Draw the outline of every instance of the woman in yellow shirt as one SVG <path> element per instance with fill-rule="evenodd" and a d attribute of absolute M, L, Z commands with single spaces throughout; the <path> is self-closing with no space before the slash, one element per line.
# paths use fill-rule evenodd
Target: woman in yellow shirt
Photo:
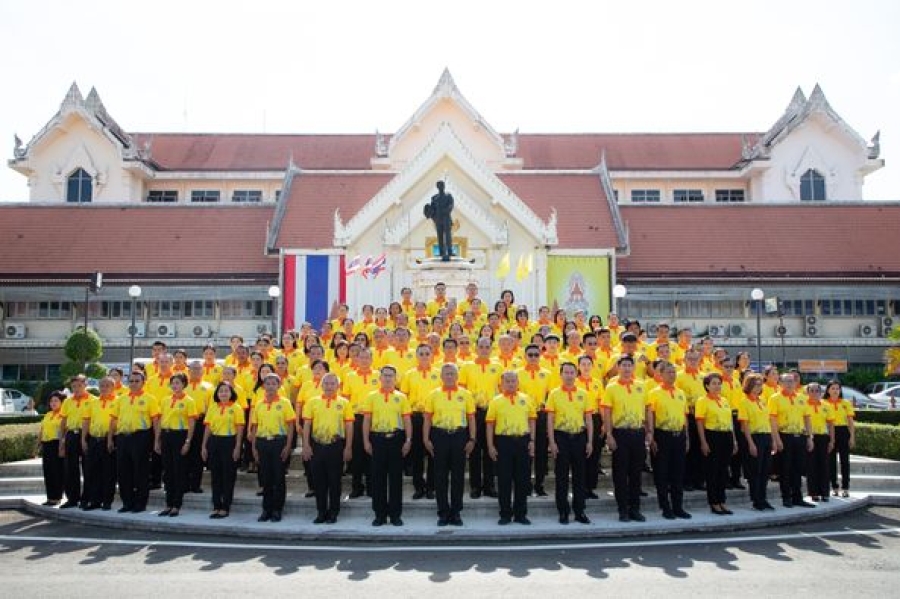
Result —
<path fill-rule="evenodd" d="M 753 508 L 758 511 L 775 509 L 767 500 L 766 489 L 768 482 L 774 444 L 767 401 L 762 397 L 764 380 L 760 374 L 750 374 L 745 379 L 743 387 L 744 399 L 738 410 L 738 419 L 747 450 L 743 462 L 747 477 Z"/>
<path fill-rule="evenodd" d="M 50 410 L 44 417 L 41 424 L 40 449 L 44 482 L 47 499 L 42 505 L 47 506 L 59 506 L 63 495 L 64 471 L 64 458 L 60 457 L 59 450 L 62 420 L 61 407 L 66 395 L 59 391 L 53 391 L 48 398 Z"/>
<path fill-rule="evenodd" d="M 722 376 L 716 372 L 704 376 L 703 384 L 707 394 L 696 401 L 695 410 L 701 453 L 704 457 L 704 469 L 706 478 L 707 496 L 712 513 L 719 515 L 730 515 L 734 513 L 726 508 L 726 487 L 728 480 L 728 466 L 731 458 L 738 449 L 734 433 L 731 408 L 727 398 L 722 396 Z"/>
<path fill-rule="evenodd" d="M 600 403 L 604 389 L 601 379 L 593 377 L 594 369 L 593 359 L 587 355 L 581 355 L 578 360 L 579 375 L 576 380 L 576 386 L 583 388 L 588 392 L 593 411 L 591 415 L 593 430 L 592 445 L 595 449 L 586 460 L 585 487 L 587 498 L 596 499 L 600 498 L 596 492 L 600 474 L 605 474 L 600 464 L 601 449 L 603 444 L 602 425 L 600 411 Z"/>
<path fill-rule="evenodd" d="M 210 519 L 219 519 L 228 517 L 233 498 L 238 463 L 240 459 L 245 420 L 244 411 L 236 402 L 238 398 L 237 392 L 231 383 L 223 381 L 217 387 L 213 396 L 215 404 L 210 406 L 206 414 L 204 438 L 201 454 L 204 461 L 208 461 L 212 480 L 212 497 L 214 512 L 210 515 Z"/>
<path fill-rule="evenodd" d="M 831 404 L 822 400 L 824 389 L 820 384 L 813 382 L 806 386 L 806 391 L 809 398 L 808 405 L 808 411 L 813 438 L 813 446 L 812 451 L 808 452 L 807 469 L 807 485 L 808 493 L 814 502 L 827 502 L 829 498 L 829 454 L 834 450 L 834 418 Z"/>
<path fill-rule="evenodd" d="M 160 401 L 161 414 L 159 431 L 156 437 L 154 451 L 162 456 L 165 490 L 166 508 L 158 512 L 160 517 L 175 517 L 179 515 L 188 481 L 187 477 L 189 460 L 188 456 L 198 412 L 195 402 L 185 391 L 188 379 L 182 372 L 170 377 L 169 384 L 172 393 Z"/>
<path fill-rule="evenodd" d="M 836 498 L 839 494 L 837 474 L 837 465 L 839 457 L 841 478 L 840 494 L 844 497 L 849 497 L 850 470 L 849 461 L 849 451 L 855 447 L 855 412 L 852 403 L 842 397 L 842 388 L 840 382 L 832 380 L 827 383 L 824 400 L 830 404 L 834 419 L 834 450 L 830 455 L 830 476 L 832 492 Z"/>

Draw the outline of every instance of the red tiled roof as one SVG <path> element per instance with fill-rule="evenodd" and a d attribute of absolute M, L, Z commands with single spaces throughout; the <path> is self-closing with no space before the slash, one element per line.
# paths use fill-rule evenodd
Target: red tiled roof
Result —
<path fill-rule="evenodd" d="M 77 205 L 0 205 L 0 277 L 59 276 L 100 271 L 109 276 L 121 274 L 193 278 L 269 274 L 278 275 L 278 261 L 264 256 L 267 225 L 273 214 L 273 206 L 162 206 L 158 205 L 106 206 L 99 204 Z"/>
<path fill-rule="evenodd" d="M 346 223 L 350 219 L 393 178 L 395 174 L 378 172 L 357 174 L 317 173 L 304 171 L 293 178 L 285 210 L 274 247 L 311 249 L 332 247 L 334 235 L 334 210 L 339 209 L 342 221 Z"/>
<path fill-rule="evenodd" d="M 134 135 L 138 147 L 143 148 L 146 141 L 151 141 L 150 160 L 162 170 L 233 171 L 255 171 L 266 170 L 283 171 L 292 157 L 295 164 L 305 169 L 328 169 L 345 170 L 370 168 L 370 161 L 374 154 L 375 135 L 299 135 L 253 134 L 139 133 Z"/>
<path fill-rule="evenodd" d="M 741 160 L 742 133 L 683 133 L 669 134 L 647 133 L 618 134 L 524 134 L 519 136 L 518 156 L 522 158 L 526 169 L 572 169 L 593 168 L 600 163 L 601 155 L 605 151 L 608 168 L 612 170 L 711 170 L 730 169 Z"/>
<path fill-rule="evenodd" d="M 842 278 L 892 276 L 900 276 L 900 242 L 897 237 L 900 226 L 900 204 L 804 204 L 781 205 L 622 206 L 620 210 L 629 233 L 630 255 L 619 259 L 618 268 L 622 277 L 663 276 L 677 278 L 702 278 L 755 276 L 836 277 Z"/>
<path fill-rule="evenodd" d="M 607 199 L 597 174 L 503 174 L 498 177 L 543 220 L 548 220 L 553 208 L 557 211 L 558 248 L 614 248 L 620 245 Z"/>

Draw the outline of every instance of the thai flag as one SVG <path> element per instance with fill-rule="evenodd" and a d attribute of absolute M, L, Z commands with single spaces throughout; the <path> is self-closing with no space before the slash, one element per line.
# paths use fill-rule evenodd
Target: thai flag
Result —
<path fill-rule="evenodd" d="M 365 278 L 368 279 L 368 277 L 373 260 L 371 255 L 367 257 L 364 265 L 362 266 L 360 274 Z"/>
<path fill-rule="evenodd" d="M 283 330 L 297 329 L 302 322 L 309 321 L 316 330 L 320 330 L 323 323 L 328 319 L 333 307 L 346 301 L 345 257 L 341 255 L 285 255 L 283 277 L 284 282 L 283 311 Z"/>
<path fill-rule="evenodd" d="M 372 275 L 373 278 L 377 278 L 378 275 L 386 269 L 386 255 L 384 253 L 377 258 L 368 266 L 368 274 Z"/>
<path fill-rule="evenodd" d="M 346 266 L 345 274 L 348 276 L 354 274 L 359 271 L 362 267 L 362 261 L 360 255 L 356 255 Z"/>

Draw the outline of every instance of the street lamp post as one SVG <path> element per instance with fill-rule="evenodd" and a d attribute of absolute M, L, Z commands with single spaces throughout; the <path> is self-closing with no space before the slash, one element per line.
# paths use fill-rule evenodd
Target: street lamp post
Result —
<path fill-rule="evenodd" d="M 272 317 L 273 315 L 272 325 L 273 335 L 277 343 L 280 342 L 280 337 L 278 329 L 279 317 L 279 303 L 278 301 L 281 294 L 281 290 L 277 285 L 269 286 L 268 294 L 273 303 L 273 308 Z"/>
<path fill-rule="evenodd" d="M 754 288 L 751 292 L 751 298 L 755 301 L 756 319 L 756 334 L 757 356 L 757 362 L 759 371 L 762 371 L 761 338 L 761 313 L 762 303 L 765 297 L 764 291 L 759 288 Z"/>
<path fill-rule="evenodd" d="M 131 299 L 131 325 L 129 328 L 130 341 L 129 364 L 129 376 L 133 370 L 134 360 L 135 335 L 137 331 L 136 326 L 136 300 L 142 295 L 142 290 L 140 286 L 136 285 L 131 285 L 128 290 L 128 294 Z"/>
<path fill-rule="evenodd" d="M 623 284 L 618 284 L 614 286 L 612 291 L 614 299 L 613 311 L 618 313 L 618 304 L 620 300 L 624 298 L 627 294 L 627 289 Z"/>

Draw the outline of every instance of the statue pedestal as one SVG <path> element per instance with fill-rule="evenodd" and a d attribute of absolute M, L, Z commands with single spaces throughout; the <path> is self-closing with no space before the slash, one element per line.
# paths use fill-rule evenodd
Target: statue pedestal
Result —
<path fill-rule="evenodd" d="M 460 258 L 454 257 L 449 261 L 445 262 L 439 258 L 417 259 L 413 274 L 413 292 L 416 299 L 427 301 L 434 297 L 433 287 L 436 283 L 441 282 L 446 284 L 448 298 L 456 298 L 458 302 L 466 297 L 465 288 L 470 283 L 478 283 L 474 262 Z"/>

